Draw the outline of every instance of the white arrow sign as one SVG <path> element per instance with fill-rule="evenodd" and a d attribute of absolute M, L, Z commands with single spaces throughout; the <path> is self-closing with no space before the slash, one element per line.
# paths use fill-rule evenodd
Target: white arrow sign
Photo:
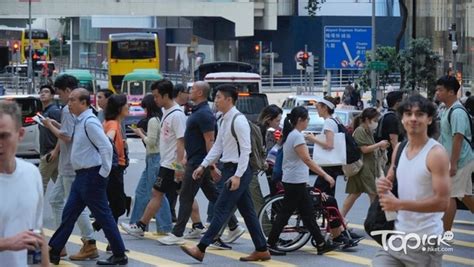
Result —
<path fill-rule="evenodd" d="M 357 56 L 353 59 L 346 43 L 346 42 L 343 41 L 342 44 L 349 61 L 349 66 L 354 67 L 356 62 L 359 57 L 359 55 Z"/>

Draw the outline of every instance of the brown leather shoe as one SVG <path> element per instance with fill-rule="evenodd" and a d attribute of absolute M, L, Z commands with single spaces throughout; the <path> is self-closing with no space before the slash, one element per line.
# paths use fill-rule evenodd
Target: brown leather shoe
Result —
<path fill-rule="evenodd" d="M 180 248 L 187 254 L 200 262 L 202 262 L 204 257 L 205 253 L 201 252 L 197 246 L 189 247 L 185 245 L 181 245 Z"/>
<path fill-rule="evenodd" d="M 244 262 L 251 261 L 267 261 L 271 259 L 271 256 L 268 250 L 264 252 L 253 251 L 249 256 L 240 258 L 240 261 L 246 261 Z"/>
<path fill-rule="evenodd" d="M 94 259 L 99 257 L 98 251 L 96 245 L 96 241 L 94 240 L 86 240 L 82 239 L 83 245 L 78 253 L 69 257 L 71 261 L 82 261 L 87 260 Z"/>

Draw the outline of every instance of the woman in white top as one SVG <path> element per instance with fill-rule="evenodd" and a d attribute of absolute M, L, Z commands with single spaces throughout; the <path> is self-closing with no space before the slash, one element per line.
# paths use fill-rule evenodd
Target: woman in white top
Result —
<path fill-rule="evenodd" d="M 301 132 L 307 128 L 309 119 L 308 110 L 304 107 L 300 106 L 294 108 L 285 118 L 282 141 L 283 147 L 283 176 L 282 180 L 285 191 L 281 213 L 277 214 L 276 220 L 272 227 L 268 240 L 269 250 L 274 254 L 282 253 L 276 247 L 281 232 L 296 209 L 299 210 L 304 224 L 309 230 L 316 241 L 318 254 L 322 254 L 335 249 L 337 245 L 326 243 L 317 224 L 314 219 L 314 210 L 307 186 L 309 179 L 309 169 L 323 177 L 333 186 L 335 182 L 334 179 L 321 169 L 311 158 L 305 141 L 304 136 Z"/>
<path fill-rule="evenodd" d="M 160 163 L 159 138 L 161 129 L 160 125 L 162 114 L 161 108 L 156 105 L 153 95 L 146 95 L 143 99 L 141 105 L 144 109 L 147 115 L 147 124 L 142 126 L 142 127 L 146 126 L 146 129 L 140 128 L 132 128 L 133 132 L 143 140 L 146 148 L 146 164 L 136 188 L 135 193 L 135 200 L 130 219 L 130 223 L 135 223 L 141 218 L 148 203 L 151 197 L 152 188 L 158 174 Z M 172 228 L 171 221 L 171 215 L 170 206 L 167 198 L 163 198 L 162 205 L 156 216 L 157 232 L 162 233 L 170 233 Z"/>
<path fill-rule="evenodd" d="M 327 150 L 331 150 L 335 148 L 334 139 L 334 134 L 339 132 L 338 127 L 338 123 L 341 123 L 335 118 L 333 118 L 334 111 L 336 107 L 336 103 L 335 99 L 329 96 L 325 96 L 323 100 L 319 101 L 317 104 L 318 115 L 325 119 L 324 125 L 322 131 L 325 136 L 325 140 L 323 141 L 318 139 L 312 134 L 307 134 L 305 137 L 308 141 L 316 144 Z M 314 186 L 322 192 L 335 197 L 335 183 L 332 187 L 323 177 L 317 177 Z M 342 170 L 342 166 L 331 166 L 329 167 L 323 167 L 323 170 L 331 176 L 336 180 L 338 176 L 343 174 Z"/>

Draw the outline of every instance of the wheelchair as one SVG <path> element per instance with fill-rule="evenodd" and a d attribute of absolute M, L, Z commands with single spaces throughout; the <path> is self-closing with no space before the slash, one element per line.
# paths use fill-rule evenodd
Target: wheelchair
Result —
<path fill-rule="evenodd" d="M 302 247 L 311 239 L 311 244 L 316 248 L 316 243 L 308 229 L 304 225 L 297 209 L 289 219 L 287 224 L 284 228 L 280 235 L 280 239 L 277 245 L 278 249 L 285 252 L 290 252 L 298 250 Z M 345 231 L 349 231 L 345 223 L 343 217 L 337 208 L 323 205 L 322 194 L 318 189 L 311 187 L 307 187 L 310 193 L 313 209 L 314 207 L 314 219 L 321 230 L 321 232 L 327 241 L 331 241 L 331 238 L 329 222 L 335 220 L 339 220 Z M 266 199 L 265 204 L 259 212 L 258 217 L 262 231 L 266 239 L 268 238 L 269 230 L 275 221 L 283 205 L 284 194 L 281 190 L 278 194 Z"/>

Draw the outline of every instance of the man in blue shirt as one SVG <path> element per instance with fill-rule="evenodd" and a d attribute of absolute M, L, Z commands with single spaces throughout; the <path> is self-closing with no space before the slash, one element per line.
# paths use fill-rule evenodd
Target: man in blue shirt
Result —
<path fill-rule="evenodd" d="M 457 93 L 460 87 L 460 85 L 456 78 L 451 76 L 445 76 L 438 79 L 436 87 L 436 98 L 445 104 L 446 108 L 441 114 L 441 121 L 440 126 L 441 130 L 440 141 L 450 155 L 451 196 L 448 208 L 443 218 L 445 231 L 451 230 L 457 207 L 456 202 L 456 198 L 460 198 L 471 211 L 474 211 L 474 201 L 472 195 L 472 183 L 471 176 L 474 169 L 474 155 L 470 143 L 472 142 L 471 123 L 471 119 L 469 115 L 457 98 Z"/>
<path fill-rule="evenodd" d="M 90 96 L 88 91 L 82 87 L 70 92 L 68 106 L 71 113 L 77 116 L 72 142 L 71 162 L 76 175 L 69 197 L 63 212 L 62 221 L 59 228 L 52 237 L 49 243 L 51 248 L 50 253 L 50 261 L 54 264 L 59 264 L 60 258 L 60 252 L 65 245 L 74 227 L 74 223 L 86 206 L 91 210 L 96 220 L 101 226 L 109 242 L 112 249 L 113 255 L 106 260 L 97 262 L 98 265 L 124 265 L 128 263 L 128 259 L 125 253 L 125 248 L 116 223 L 112 215 L 108 202 L 106 192 L 108 177 L 112 164 L 112 145 L 105 133 L 99 121 L 89 108 L 90 104 Z"/>

